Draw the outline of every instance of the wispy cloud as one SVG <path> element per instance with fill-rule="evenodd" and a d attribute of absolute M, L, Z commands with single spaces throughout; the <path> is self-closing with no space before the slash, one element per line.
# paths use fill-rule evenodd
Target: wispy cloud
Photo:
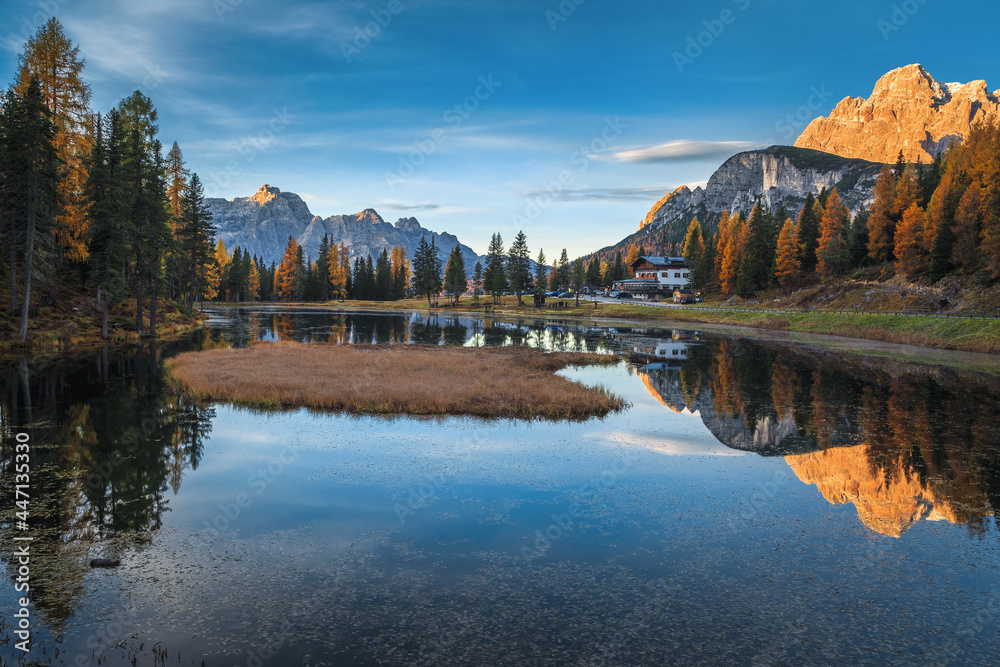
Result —
<path fill-rule="evenodd" d="M 663 163 L 693 161 L 727 157 L 738 153 L 763 147 L 760 143 L 740 141 L 703 141 L 677 140 L 655 145 L 630 148 L 622 151 L 591 156 L 596 159 L 616 162 L 639 163 Z"/>
<path fill-rule="evenodd" d="M 630 187 L 608 188 L 586 187 L 567 189 L 556 192 L 552 192 L 548 190 L 537 190 L 523 193 L 524 198 L 543 197 L 551 197 L 554 201 L 571 202 L 596 201 L 643 200 L 655 199 L 664 195 L 668 190 L 662 187 L 652 186 L 650 187 Z"/>

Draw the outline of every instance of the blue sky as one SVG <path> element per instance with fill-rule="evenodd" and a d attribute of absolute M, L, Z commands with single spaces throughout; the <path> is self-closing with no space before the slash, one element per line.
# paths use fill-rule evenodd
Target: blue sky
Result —
<path fill-rule="evenodd" d="M 918 61 L 939 81 L 986 80 L 992 89 L 1000 88 L 995 32 L 1000 10 L 991 3 L 960 0 L 851 1 L 828 3 L 782 0 L 721 0 L 681 2 L 642 0 L 408 0 L 320 2 L 253 0 L 160 0 L 150 3 L 120 0 L 4 0 L 2 70 L 10 81 L 25 34 L 54 14 L 81 48 L 96 110 L 107 110 L 136 88 L 145 91 L 158 106 L 163 143 L 179 142 L 189 167 L 200 174 L 208 194 L 228 198 L 250 195 L 264 182 L 302 195 L 314 213 L 324 216 L 375 208 L 389 221 L 413 215 L 427 228 L 454 233 L 480 253 L 497 230 L 509 241 L 523 227 L 533 253 L 541 246 L 551 259 L 565 246 L 572 257 L 612 243 L 634 231 L 653 203 L 678 185 L 703 183 L 728 155 L 760 145 L 793 142 L 804 124 L 795 119 L 825 114 L 845 95 L 867 96 L 882 73 Z"/>

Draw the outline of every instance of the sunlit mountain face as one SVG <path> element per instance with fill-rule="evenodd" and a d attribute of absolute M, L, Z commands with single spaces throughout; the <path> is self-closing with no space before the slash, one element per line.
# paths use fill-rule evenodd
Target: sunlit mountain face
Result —
<path fill-rule="evenodd" d="M 832 504 L 852 503 L 865 526 L 878 533 L 899 537 L 919 521 L 948 521 L 978 530 L 986 518 L 993 515 L 1000 497 L 997 474 L 1000 440 L 993 426 L 1000 410 L 996 397 L 996 380 L 981 377 L 974 384 L 947 371 L 892 363 L 891 368 L 860 359 L 848 364 L 824 364 L 824 353 L 736 339 L 703 344 L 680 335 L 660 344 L 676 362 L 656 362 L 657 346 L 651 341 L 634 341 L 633 356 L 639 377 L 652 395 L 673 411 L 696 414 L 725 446 L 769 456 L 783 456 L 801 482 L 813 485 Z"/>

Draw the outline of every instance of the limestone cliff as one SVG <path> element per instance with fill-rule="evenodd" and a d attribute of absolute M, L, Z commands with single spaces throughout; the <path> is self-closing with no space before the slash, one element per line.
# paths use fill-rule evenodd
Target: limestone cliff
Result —
<path fill-rule="evenodd" d="M 841 101 L 828 116 L 814 119 L 796 141 L 795 146 L 820 150 L 842 156 L 880 162 L 895 162 L 901 149 L 907 162 L 921 161 L 928 163 L 951 143 L 965 138 L 976 123 L 1000 120 L 1000 91 L 990 92 L 985 81 L 979 80 L 964 84 L 954 83 L 939 83 L 918 64 L 912 64 L 889 72 L 879 79 L 869 99 L 848 97 Z"/>
<path fill-rule="evenodd" d="M 265 184 L 254 195 L 230 200 L 215 198 L 205 200 L 220 237 L 230 250 L 238 246 L 262 258 L 268 263 L 280 261 L 290 236 L 294 236 L 308 257 L 314 259 L 318 256 L 320 243 L 325 234 L 334 242 L 346 244 L 351 260 L 370 255 L 375 258 L 385 249 L 398 245 L 406 250 L 408 257 L 413 257 L 421 238 L 433 239 L 443 264 L 454 247 L 459 246 L 466 264 L 467 271 L 471 274 L 477 261 L 485 261 L 451 234 L 434 232 L 422 227 L 415 218 L 404 218 L 393 224 L 387 222 L 372 208 L 353 215 L 335 215 L 325 219 L 313 215 L 299 196 Z"/>

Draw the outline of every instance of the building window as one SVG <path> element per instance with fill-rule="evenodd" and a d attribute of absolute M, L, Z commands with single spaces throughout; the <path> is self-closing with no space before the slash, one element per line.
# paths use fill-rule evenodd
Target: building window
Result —
<path fill-rule="evenodd" d="M 683 276 L 683 278 L 689 278 L 689 273 L 684 273 Z"/>

